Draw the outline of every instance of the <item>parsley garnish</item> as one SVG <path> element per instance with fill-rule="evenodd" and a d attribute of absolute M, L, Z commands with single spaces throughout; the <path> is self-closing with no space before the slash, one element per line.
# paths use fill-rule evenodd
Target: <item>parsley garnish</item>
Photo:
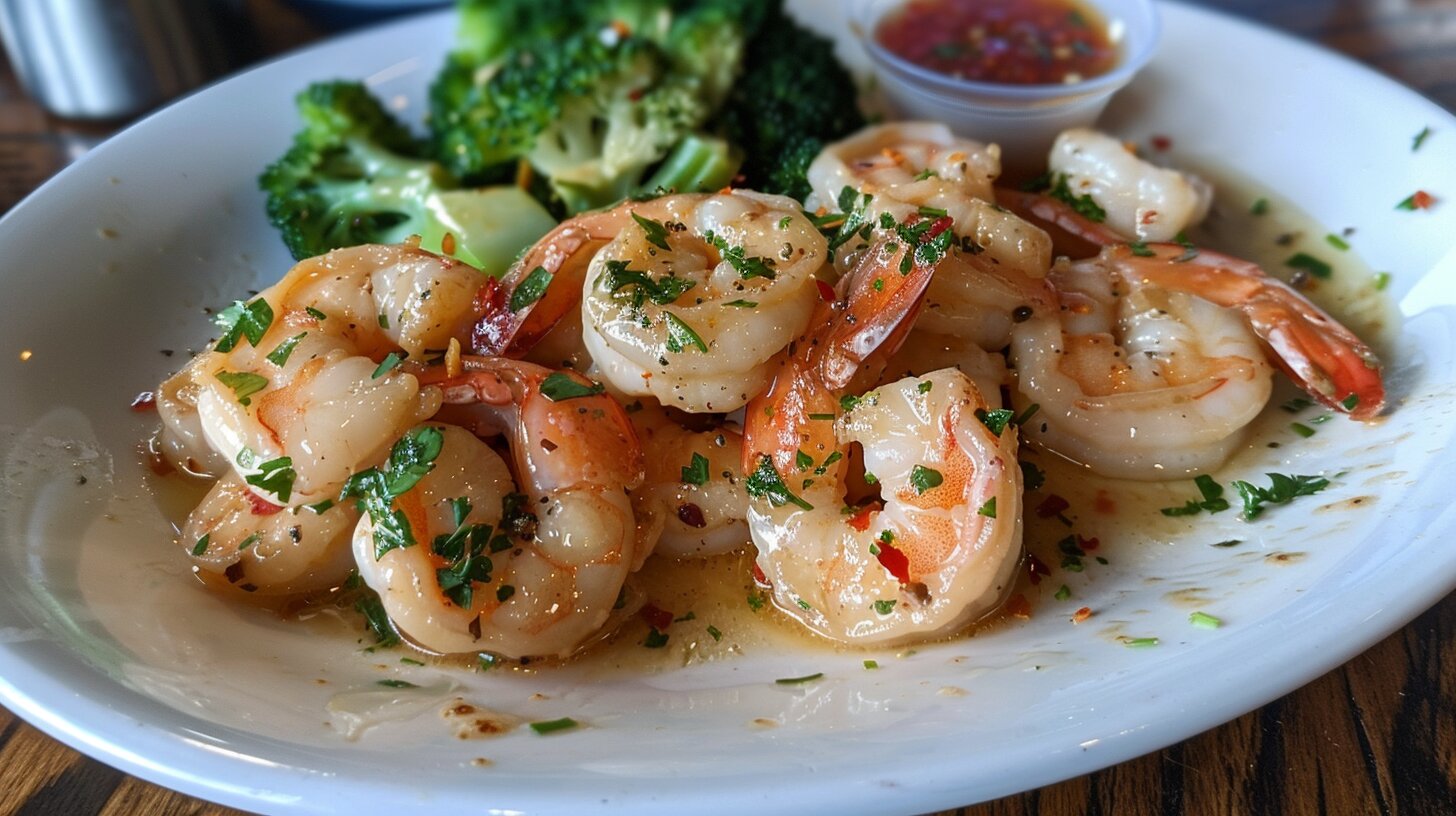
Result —
<path fill-rule="evenodd" d="M 860 194 L 850 186 L 844 186 L 841 191 L 837 202 L 842 213 L 843 220 L 836 234 L 830 237 L 828 247 L 831 253 L 855 237 L 859 233 L 873 226 L 867 211 L 873 197 L 869 194 Z"/>
<path fill-rule="evenodd" d="M 978 510 L 978 515 L 987 517 L 993 519 L 997 518 L 996 503 L 996 497 L 992 496 Z"/>
<path fill-rule="evenodd" d="M 782 685 L 793 685 L 806 683 L 821 679 L 824 676 L 822 672 L 812 674 L 798 677 L 784 678 L 776 679 L 774 683 Z"/>
<path fill-rule="evenodd" d="M 943 475 L 938 471 L 918 464 L 912 467 L 909 481 L 919 494 L 923 494 L 929 490 L 939 486 L 943 483 Z"/>
<path fill-rule="evenodd" d="M 1343 399 L 1340 403 L 1341 407 L 1348 412 L 1353 412 L 1359 403 L 1359 396 L 1353 393 Z"/>
<path fill-rule="evenodd" d="M 882 615 L 889 615 L 894 609 L 898 602 L 892 599 L 890 600 L 877 600 L 873 602 L 873 607 L 877 614 Z"/>
<path fill-rule="evenodd" d="M 670 275 L 655 281 L 645 273 L 628 268 L 628 262 L 617 260 L 606 261 L 606 269 L 597 282 L 604 289 L 615 294 L 631 286 L 631 291 L 623 295 L 629 297 L 634 307 L 639 308 L 648 300 L 659 305 L 672 304 L 684 293 L 696 286 L 696 282 Z"/>
<path fill-rule="evenodd" d="M 544 735 L 565 730 L 573 729 L 579 726 L 578 722 L 568 717 L 547 721 L 533 722 L 528 725 L 537 735 Z"/>
<path fill-rule="evenodd" d="M 1265 215 L 1269 210 L 1269 200 L 1261 197 L 1253 202 L 1249 210 L 1250 214 L 1257 216 Z"/>
<path fill-rule="evenodd" d="M 365 594 L 355 601 L 354 608 L 364 616 L 367 628 L 371 631 L 376 641 L 376 647 L 389 647 L 399 643 L 399 637 L 393 628 L 383 607 L 381 599 L 373 591 L 365 590 Z"/>
<path fill-rule="evenodd" d="M 758 302 L 741 299 L 738 299 L 722 304 L 727 307 L 744 308 L 754 308 L 758 306 Z"/>
<path fill-rule="evenodd" d="M 914 181 L 922 181 L 934 177 L 938 177 L 938 175 L 933 169 L 926 168 L 919 173 L 914 177 Z"/>
<path fill-rule="evenodd" d="M 317 320 L 321 321 L 327 318 L 327 314 L 316 308 L 310 306 L 305 308 L 306 313 Z"/>
<path fill-rule="evenodd" d="M 1067 174 L 1060 174 L 1048 192 L 1050 196 L 1069 204 L 1075 212 L 1093 222 L 1102 223 L 1106 218 L 1106 212 L 1088 193 L 1078 196 L 1074 194 L 1069 185 L 1069 178 Z"/>
<path fill-rule="evenodd" d="M 1070 588 L 1064 584 L 1054 593 L 1054 598 L 1059 601 L 1064 601 L 1070 599 L 1071 595 Z"/>
<path fill-rule="evenodd" d="M 398 366 L 406 356 L 408 356 L 407 352 L 390 352 L 381 362 L 372 374 L 372 378 L 377 379 L 385 375 Z"/>
<path fill-rule="evenodd" d="M 191 552 L 193 556 L 201 556 L 207 551 L 210 541 L 210 532 L 201 537 L 196 543 Z"/>
<path fill-rule="evenodd" d="M 777 264 L 773 259 L 756 256 L 747 256 L 744 246 L 730 246 L 724 238 L 709 231 L 704 238 L 718 249 L 723 258 L 737 271 L 741 279 L 745 280 L 760 277 L 772 280 L 777 274 L 773 267 Z"/>
<path fill-rule="evenodd" d="M 266 357 L 267 360 L 280 368 L 286 365 L 289 358 L 298 344 L 307 334 L 307 331 L 296 335 L 286 340 L 280 344 L 271 352 Z"/>
<path fill-rule="evenodd" d="M 563 372 L 554 372 L 546 377 L 539 387 L 540 393 L 548 399 L 555 402 L 598 395 L 605 391 L 605 387 L 602 383 L 591 382 L 585 385 L 579 382 L 570 375 Z"/>
<path fill-rule="evenodd" d="M 662 223 L 640 216 L 633 210 L 630 214 L 632 218 L 642 230 L 648 242 L 654 246 L 664 250 L 671 250 L 667 241 L 668 231 Z"/>
<path fill-rule="evenodd" d="M 1156 252 L 1147 246 L 1145 242 L 1139 241 L 1135 241 L 1128 244 L 1129 249 L 1134 256 L 1141 257 L 1156 257 Z"/>
<path fill-rule="evenodd" d="M 537 266 L 519 283 L 511 294 L 508 303 L 508 307 L 511 312 L 518 312 L 537 302 L 546 292 L 553 279 L 553 275 L 543 267 Z"/>
<path fill-rule="evenodd" d="M 1413 137 L 1411 151 L 1415 152 L 1419 150 L 1432 133 L 1432 129 L 1428 126 L 1423 128 L 1420 132 Z"/>
<path fill-rule="evenodd" d="M 251 404 L 251 396 L 267 387 L 269 382 L 265 377 L 249 372 L 241 372 L 219 371 L 214 376 L 226 387 L 232 390 L 239 403 L 245 407 Z"/>
<path fill-rule="evenodd" d="M 1330 265 L 1306 253 L 1300 252 L 1290 257 L 1285 263 L 1287 267 L 1305 271 L 1317 278 L 1324 279 L 1329 279 L 1333 273 Z"/>
<path fill-rule="evenodd" d="M 1349 243 L 1339 236 L 1334 234 L 1327 234 L 1325 238 L 1326 242 L 1335 248 L 1341 251 L 1348 251 L 1350 247 Z"/>
<path fill-rule="evenodd" d="M 700 486 L 705 484 L 710 480 L 709 465 L 709 460 L 701 454 L 694 452 L 689 465 L 681 468 L 681 481 L 686 484 Z"/>
<path fill-rule="evenodd" d="M 1216 617 L 1200 611 L 1196 611 L 1190 614 L 1189 619 L 1190 624 L 1198 628 L 1211 629 L 1219 628 L 1222 624 L 1222 620 Z"/>
<path fill-rule="evenodd" d="M 400 689 L 419 688 L 416 684 L 407 681 L 396 679 L 385 679 L 377 681 L 377 685 L 392 688 Z"/>
<path fill-rule="evenodd" d="M 814 510 L 813 505 L 791 492 L 782 479 L 768 455 L 761 455 L 759 466 L 745 481 L 746 490 L 751 498 L 767 498 L 773 507 L 780 507 L 786 504 L 793 504 L 803 510 Z"/>
<path fill-rule="evenodd" d="M 668 330 L 666 346 L 668 351 L 674 353 L 680 353 L 689 347 L 697 347 L 701 353 L 708 353 L 708 346 L 692 327 L 671 312 L 664 312 Z"/>
<path fill-rule="evenodd" d="M 1045 473 L 1033 463 L 1025 461 L 1020 461 L 1019 464 L 1023 475 L 1024 487 L 1026 491 L 1035 491 L 1041 488 L 1045 482 Z"/>
<path fill-rule="evenodd" d="M 642 645 L 647 648 L 662 648 L 669 642 L 669 636 L 665 633 L 660 631 L 656 628 L 652 627 Z"/>
<path fill-rule="evenodd" d="M 1160 510 L 1163 515 L 1171 517 L 1195 515 L 1204 511 L 1214 513 L 1229 509 L 1229 502 L 1223 498 L 1224 488 L 1210 476 L 1203 474 L 1195 477 L 1194 481 L 1202 496 L 1202 500 L 1190 500 L 1180 507 L 1167 507 Z"/>
<path fill-rule="evenodd" d="M 1015 417 L 1015 413 L 1009 409 L 997 409 L 989 411 L 977 409 L 975 415 L 993 434 L 1000 436 Z"/>
<path fill-rule="evenodd" d="M 214 321 L 223 330 L 223 335 L 215 347 L 216 351 L 227 352 L 235 348 L 240 339 L 246 338 L 250 345 L 256 347 L 262 340 L 273 320 L 274 314 L 270 305 L 262 297 L 246 304 L 239 301 L 219 312 Z"/>
<path fill-rule="evenodd" d="M 717 642 L 722 641 L 723 633 L 713 625 L 708 625 L 706 628 L 707 633 Z"/>
<path fill-rule="evenodd" d="M 292 467 L 291 457 L 284 456 L 258 464 L 259 472 L 245 476 L 246 483 L 276 495 L 280 501 L 285 503 L 289 500 L 293 486 L 297 476 L 296 472 Z"/>
<path fill-rule="evenodd" d="M 1272 485 L 1267 488 L 1243 481 L 1236 481 L 1232 483 L 1242 499 L 1244 506 L 1242 517 L 1247 520 L 1253 520 L 1263 513 L 1267 505 L 1281 505 L 1290 503 L 1295 498 L 1314 494 L 1328 487 L 1331 483 L 1328 479 L 1316 476 L 1267 473 Z"/>
<path fill-rule="evenodd" d="M 751 610 L 756 612 L 763 608 L 765 601 L 762 593 L 755 592 L 747 594 L 747 602 Z"/>
<path fill-rule="evenodd" d="M 372 468 L 355 474 L 346 481 L 340 495 L 340 500 L 356 498 L 360 510 L 368 513 L 373 524 L 376 560 L 393 549 L 416 544 L 408 519 L 402 510 L 392 508 L 393 500 L 411 489 L 431 470 L 443 446 L 443 433 L 437 428 L 426 426 L 412 430 L 395 443 L 383 468 Z"/>

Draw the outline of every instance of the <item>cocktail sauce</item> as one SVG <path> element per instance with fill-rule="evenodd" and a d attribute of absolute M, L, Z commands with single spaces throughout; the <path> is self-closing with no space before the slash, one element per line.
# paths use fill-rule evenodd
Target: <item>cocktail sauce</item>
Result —
<path fill-rule="evenodd" d="M 974 81 L 1022 85 L 1077 83 L 1112 71 L 1121 55 L 1110 35 L 1108 24 L 1095 10 L 1076 0 L 910 0 L 884 17 L 875 28 L 874 37 L 888 51 L 915 64 L 944 75 Z"/>

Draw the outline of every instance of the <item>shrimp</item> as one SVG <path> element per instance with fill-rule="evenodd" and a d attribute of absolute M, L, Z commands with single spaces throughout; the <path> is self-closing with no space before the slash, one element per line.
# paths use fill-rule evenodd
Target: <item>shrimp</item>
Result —
<path fill-rule="evenodd" d="M 228 473 L 218 480 L 200 504 L 192 511 L 182 529 L 180 541 L 193 561 L 195 573 L 212 589 L 270 598 L 299 596 L 340 586 L 354 565 L 350 540 L 359 515 L 351 504 L 326 502 L 307 508 L 286 509 L 259 499 L 236 474 Z"/>
<path fill-rule="evenodd" d="M 1001 172 L 999 147 L 958 138 L 942 123 L 902 122 L 871 126 L 823 150 L 810 166 L 807 174 L 814 191 L 806 203 L 810 210 L 851 210 L 857 205 L 846 189 L 869 197 L 864 214 L 872 220 L 887 212 L 901 223 L 915 213 L 942 212 L 952 218 L 957 234 L 975 242 L 998 267 L 1032 278 L 1044 277 L 1051 263 L 1052 242 L 1040 228 L 996 207 L 992 184 Z M 861 246 L 851 242 L 849 254 L 841 254 L 840 265 L 846 269 L 853 265 L 853 250 Z"/>
<path fill-rule="evenodd" d="M 402 431 L 432 415 L 439 408 L 439 393 L 421 389 L 414 376 L 382 364 L 388 354 L 416 358 L 428 350 L 444 350 L 454 338 L 466 336 L 474 318 L 472 303 L 483 276 L 467 265 L 405 245 L 353 247 L 303 261 L 246 307 L 242 315 L 256 330 L 256 336 L 232 335 L 230 347 L 206 352 L 184 370 L 190 383 L 174 390 L 179 400 L 190 395 L 199 425 L 210 447 L 232 464 L 235 471 L 272 502 L 291 505 L 312 504 L 335 494 L 341 483 L 353 473 L 379 461 Z M 194 430 L 191 410 L 163 413 L 174 438 L 187 439 Z M 290 489 L 264 489 L 257 484 L 271 469 L 283 473 L 286 466 Z"/>
<path fill-rule="evenodd" d="M 636 397 L 651 396 L 666 405 L 692 413 L 724 413 L 741 407 L 768 384 L 774 357 L 803 331 L 820 296 L 817 275 L 828 261 L 826 240 L 791 199 L 737 191 L 721 194 L 660 198 L 664 221 L 641 220 L 620 231 L 592 260 L 582 288 L 583 338 L 600 374 L 619 392 Z"/>
<path fill-rule="evenodd" d="M 1130 241 L 1167 242 L 1206 218 L 1212 202 L 1212 186 L 1197 176 L 1157 166 L 1141 159 L 1125 144 L 1102 133 L 1086 129 L 1073 129 L 1060 134 L 1050 153 L 1048 174 L 1060 196 L 997 188 L 996 202 L 1047 230 L 1059 252 L 1077 259 L 1094 255 L 1101 246 Z M 1064 199 L 1080 200 L 1086 196 L 1094 206 L 1074 208 Z"/>
<path fill-rule="evenodd" d="M 749 473 L 749 527 L 758 552 L 757 564 L 772 588 L 775 604 L 817 634 L 845 643 L 892 646 L 952 633 L 998 605 L 1011 585 L 1021 550 L 1021 486 L 1014 427 L 996 435 L 975 414 L 989 407 L 968 377 L 956 370 L 944 370 L 887 384 L 859 397 L 846 399 L 845 386 L 867 358 L 892 352 L 914 316 L 932 269 L 918 264 L 904 277 L 895 262 L 907 248 L 890 249 L 883 238 L 854 271 L 843 310 L 821 309 L 809 334 L 794 347 L 769 391 L 748 406 L 743 469 Z M 841 511 L 848 491 L 849 464 L 854 443 L 862 447 L 866 482 L 878 486 L 881 499 L 847 515 Z"/>
<path fill-rule="evenodd" d="M 662 519 L 654 553 L 678 558 L 710 556 L 738 550 L 750 540 L 747 525 L 747 497 L 740 468 L 743 445 L 741 432 L 732 423 L 705 422 L 700 429 L 688 427 L 659 405 L 647 404 L 630 416 L 644 450 L 646 467 L 644 484 L 631 492 L 639 520 L 650 517 Z"/>
<path fill-rule="evenodd" d="M 1272 362 L 1323 403 L 1360 419 L 1377 415 L 1385 403 L 1378 360 L 1358 339 L 1283 283 L 1267 276 L 1252 264 L 1205 251 L 1193 256 L 1181 245 L 1153 245 L 1139 251 L 1127 246 L 1108 247 L 1097 259 L 1060 265 L 1051 276 L 1063 304 L 1060 316 L 1040 316 L 1014 328 L 1011 357 L 1016 373 L 1019 405 L 1039 404 L 1039 420 L 1025 430 L 1033 441 L 1106 475 L 1138 479 L 1166 479 L 1216 469 L 1242 441 L 1245 429 L 1266 403 L 1272 390 Z"/>
<path fill-rule="evenodd" d="M 643 465 L 640 445 L 621 405 L 582 377 L 521 362 L 492 358 L 464 358 L 462 374 L 436 382 L 448 404 L 440 418 L 452 418 L 482 434 L 504 434 L 513 466 L 466 430 L 449 424 L 439 428 L 440 442 L 432 470 L 392 503 L 409 520 L 416 546 L 384 548 L 372 517 L 362 518 L 354 536 L 354 552 L 363 580 L 380 595 L 385 610 L 398 629 L 420 647 L 440 654 L 487 651 L 511 658 L 570 655 L 605 626 L 626 580 L 645 560 L 627 490 L 641 482 Z"/>

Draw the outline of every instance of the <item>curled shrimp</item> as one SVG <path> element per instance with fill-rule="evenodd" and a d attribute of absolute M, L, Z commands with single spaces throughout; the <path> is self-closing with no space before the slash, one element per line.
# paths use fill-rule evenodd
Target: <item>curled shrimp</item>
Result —
<path fill-rule="evenodd" d="M 1105 134 L 1087 129 L 1073 129 L 1060 134 L 1049 155 L 1049 179 L 1061 196 L 999 188 L 996 192 L 997 203 L 1048 230 L 1058 251 L 1075 259 L 1093 256 L 1101 246 L 1130 241 L 1167 242 L 1206 218 L 1212 202 L 1212 188 L 1199 177 L 1152 164 L 1138 157 L 1129 146 Z M 1065 199 L 1080 200 L 1085 196 L 1096 206 L 1075 208 Z"/>
<path fill-rule="evenodd" d="M 327 502 L 307 508 L 286 509 L 259 498 L 236 474 L 229 473 L 221 477 L 184 523 L 180 539 L 198 574 L 209 587 L 221 591 L 271 598 L 299 596 L 340 586 L 354 565 L 350 539 L 359 515 L 351 504 Z"/>
<path fill-rule="evenodd" d="M 870 126 L 840 142 L 827 146 L 811 164 L 807 174 L 814 191 L 806 203 L 810 210 L 845 210 L 860 206 L 871 221 L 886 212 L 902 223 L 914 214 L 941 213 L 951 218 L 957 234 L 978 245 L 1003 273 L 1042 278 L 1050 266 L 1052 244 L 1040 228 L 996 207 L 992 184 L 1001 172 L 999 147 L 956 137 L 944 124 L 925 122 L 900 122 Z M 853 251 L 868 243 L 850 242 L 840 254 L 841 267 L 853 266 Z M 860 195 L 852 197 L 845 194 L 846 189 Z"/>
<path fill-rule="evenodd" d="M 665 209 L 663 221 L 648 223 L 642 214 L 594 256 L 582 288 L 583 338 L 600 374 L 616 389 L 629 396 L 652 397 L 666 405 L 692 413 L 724 413 L 741 407 L 768 383 L 774 357 L 802 332 L 819 298 L 817 274 L 827 263 L 826 240 L 790 199 L 736 191 L 704 196 L 675 196 L 658 200 Z"/>
<path fill-rule="evenodd" d="M 742 434 L 734 424 L 672 415 L 668 410 L 650 402 L 630 415 L 645 453 L 645 477 L 642 485 L 631 492 L 639 519 L 659 518 L 662 525 L 653 550 L 655 554 L 681 558 L 711 556 L 740 549 L 750 540 L 747 525 L 747 497 L 740 468 L 743 448 Z"/>
<path fill-rule="evenodd" d="M 1257 266 L 1204 250 L 1193 258 L 1182 245 L 1153 245 L 1137 250 L 1121 245 L 1107 248 L 1095 259 L 1059 266 L 1050 276 L 1063 304 L 1060 316 L 1042 316 L 1015 327 L 1011 354 L 1022 405 L 1039 404 L 1041 412 L 1025 431 L 1032 440 L 1107 475 L 1141 479 L 1173 478 L 1217 468 L 1242 441 L 1246 427 L 1263 408 L 1271 392 L 1272 362 L 1323 403 L 1360 419 L 1376 415 L 1385 404 L 1378 360 L 1356 337 L 1281 282 L 1262 273 Z"/>
<path fill-rule="evenodd" d="M 361 576 L 380 595 L 384 608 L 398 629 L 422 648 L 441 653 L 487 651 L 511 658 L 570 655 L 606 625 L 627 576 L 645 560 L 627 490 L 641 482 L 643 454 L 621 405 L 580 376 L 506 359 L 466 358 L 458 376 L 441 375 L 437 384 L 449 405 L 441 415 L 464 423 L 478 434 L 502 435 L 510 448 L 511 465 L 470 433 L 456 426 L 443 426 L 440 452 L 427 476 L 393 502 L 410 520 L 418 545 L 379 551 L 371 518 L 362 519 L 353 539 Z M 463 529 L 483 543 L 479 552 L 429 543 Z M 459 497 L 468 499 L 470 511 L 457 518 Z M 475 533 L 476 525 L 489 525 L 487 532 Z"/>
<path fill-rule="evenodd" d="M 231 348 L 206 351 L 163 388 L 169 406 L 162 413 L 169 437 L 192 448 L 199 427 L 209 446 L 272 502 L 291 505 L 312 504 L 331 496 L 352 473 L 378 462 L 403 430 L 432 415 L 439 407 L 439 394 L 420 388 L 414 376 L 382 363 L 389 357 L 420 357 L 428 350 L 444 350 L 454 338 L 465 335 L 473 321 L 472 302 L 483 277 L 471 267 L 408 245 L 353 247 L 305 260 L 249 304 L 246 316 L 259 336 L 233 336 Z M 258 486 L 270 467 L 282 473 L 284 461 L 291 477 L 288 490 Z"/>
<path fill-rule="evenodd" d="M 989 407 L 968 377 L 952 369 L 890 383 L 842 403 L 848 381 L 869 355 L 891 353 L 905 334 L 932 271 L 919 265 L 902 277 L 896 259 L 906 248 L 889 249 L 883 239 L 855 270 L 842 311 L 821 310 L 810 333 L 793 349 L 770 389 L 747 407 L 744 464 L 749 476 L 749 520 L 759 567 L 771 586 L 776 606 L 817 633 L 840 642 L 885 645 L 919 641 L 955 631 L 998 605 L 1011 584 L 1021 547 L 1020 481 L 1014 428 L 995 435 L 975 414 Z M 862 448 L 866 481 L 878 486 L 880 498 L 849 513 L 841 512 L 848 494 L 852 445 Z"/>

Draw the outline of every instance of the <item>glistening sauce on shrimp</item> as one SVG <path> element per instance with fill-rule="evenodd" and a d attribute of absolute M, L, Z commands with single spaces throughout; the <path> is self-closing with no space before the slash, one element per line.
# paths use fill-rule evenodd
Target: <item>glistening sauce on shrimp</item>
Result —
<path fill-rule="evenodd" d="M 1015 85 L 1076 83 L 1108 73 L 1115 67 L 1121 55 L 1106 21 L 1093 9 L 1078 0 L 912 0 L 880 21 L 873 35 L 892 53 L 915 64 L 954 78 Z"/>

